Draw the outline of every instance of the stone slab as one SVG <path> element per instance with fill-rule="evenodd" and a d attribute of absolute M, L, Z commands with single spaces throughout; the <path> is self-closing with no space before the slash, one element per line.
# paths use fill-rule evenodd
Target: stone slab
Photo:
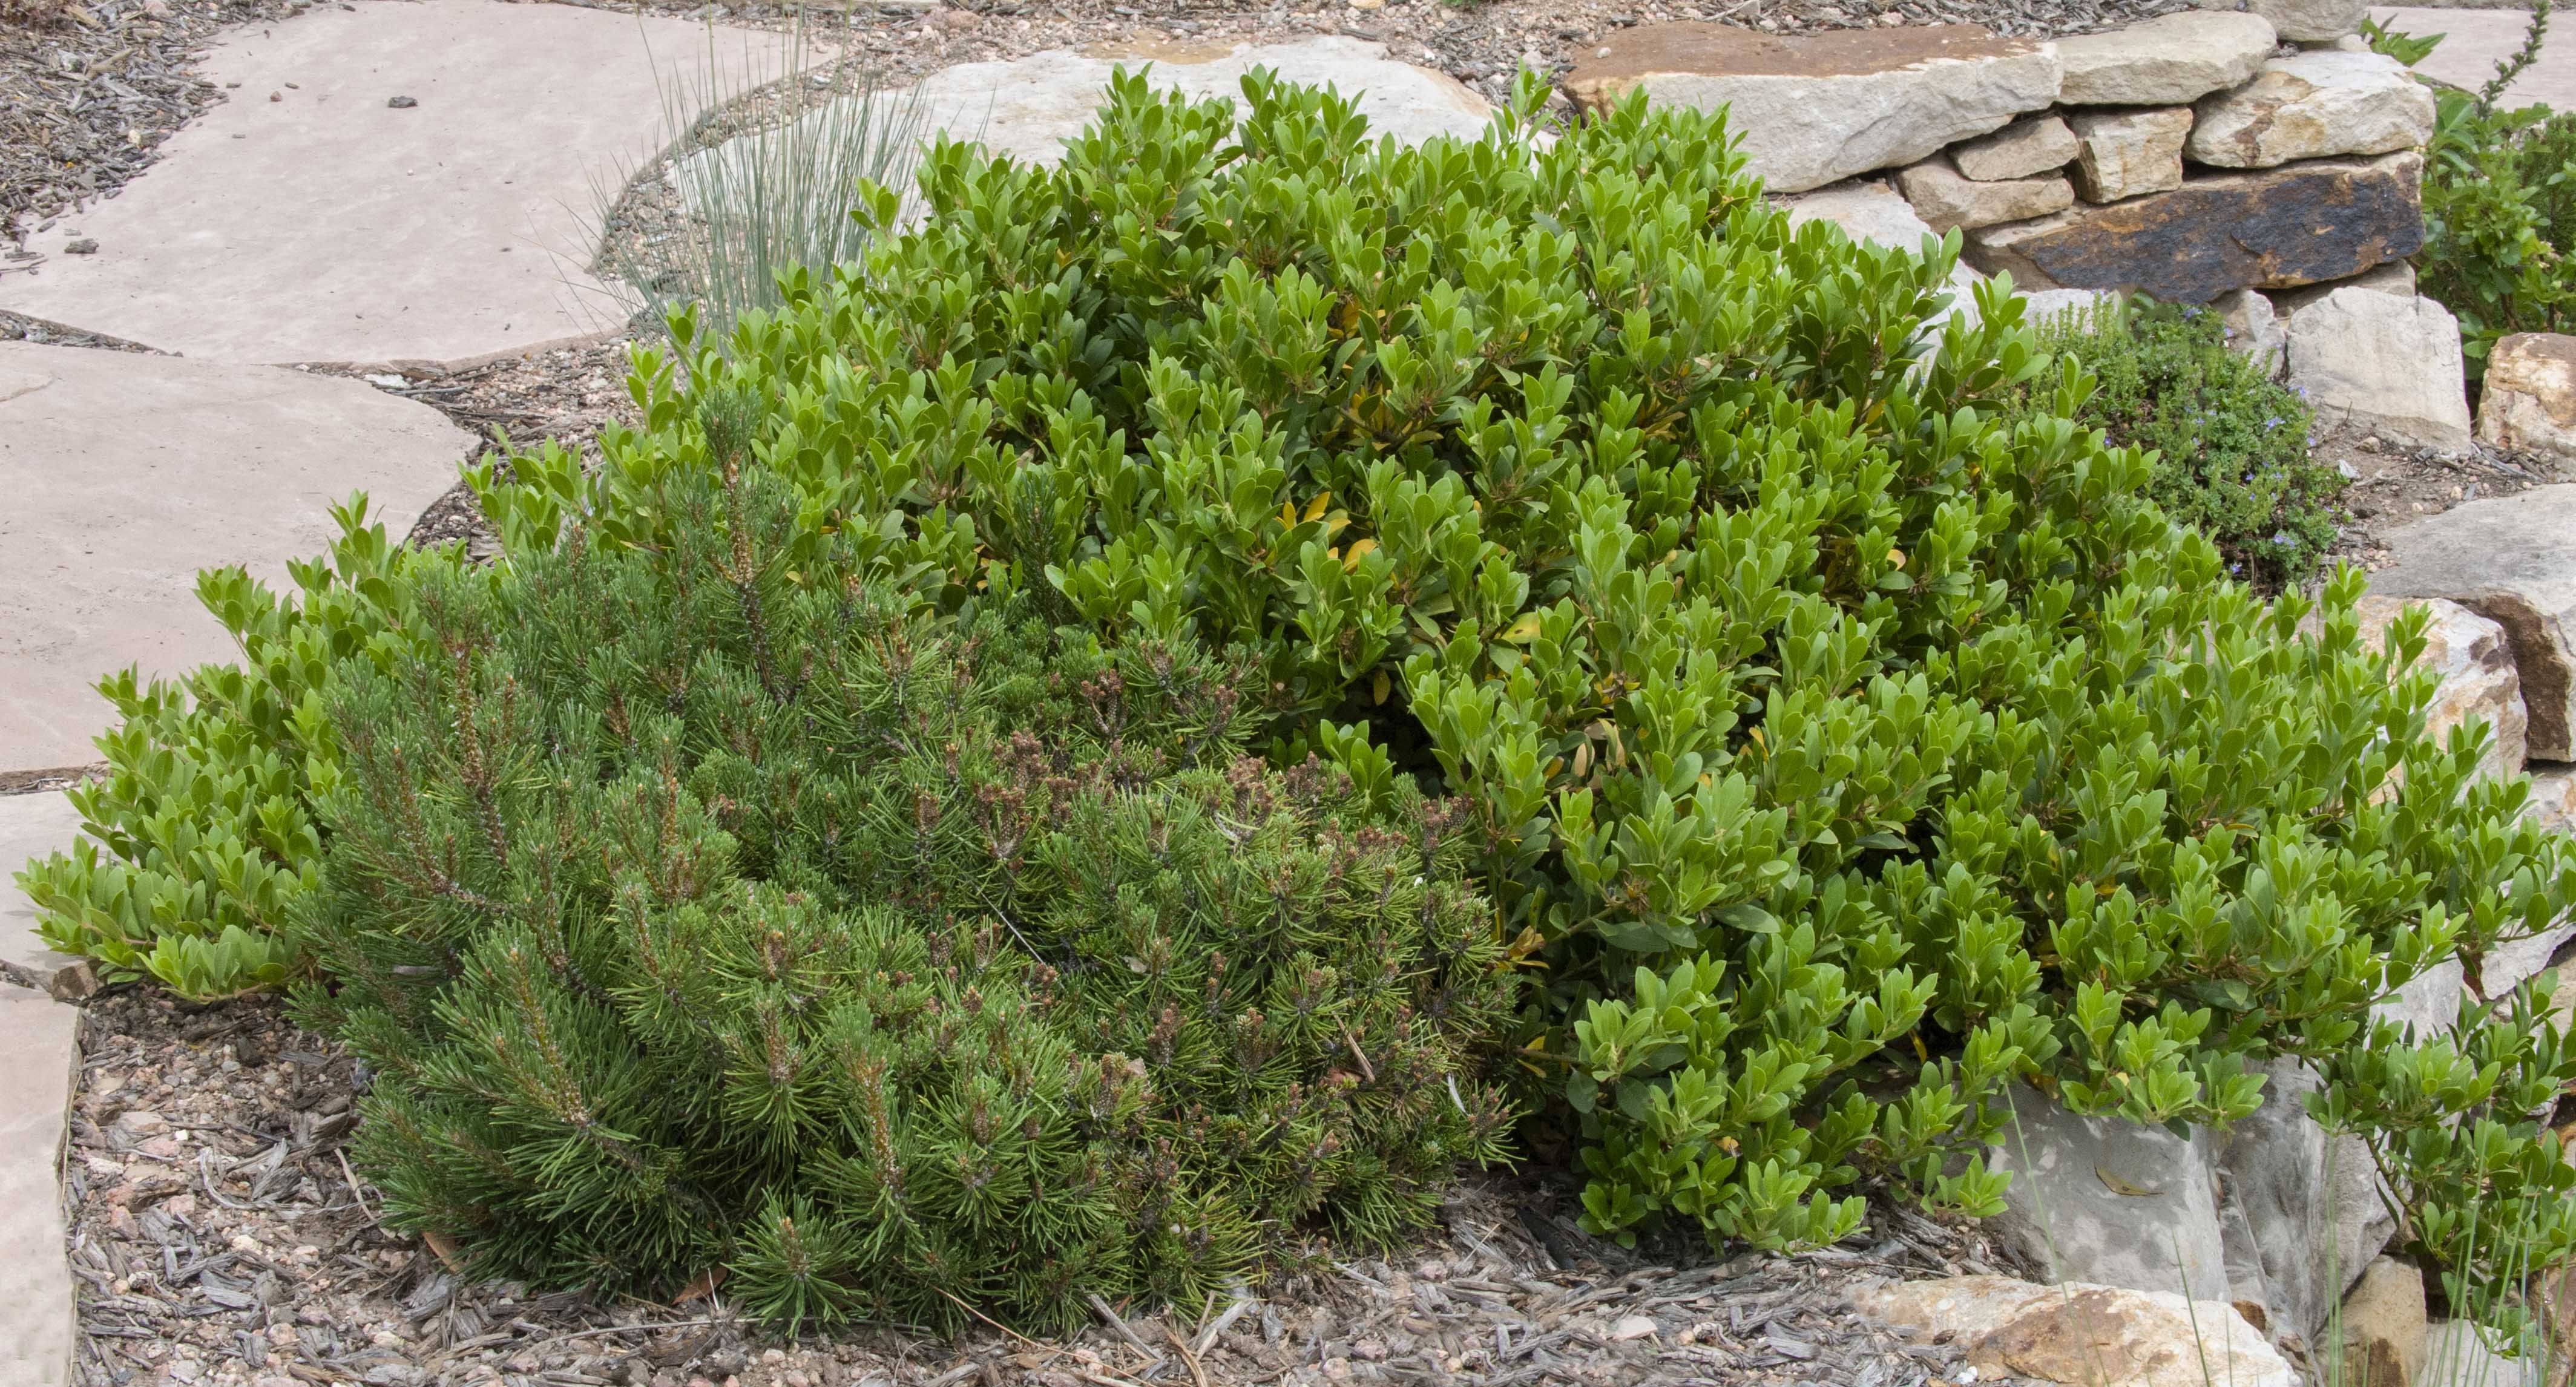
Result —
<path fill-rule="evenodd" d="M 2246 9 L 2270 21 L 2282 39 L 2305 44 L 2329 43 L 2357 35 L 2368 8 L 2365 0 L 2246 0 Z M 2206 6 L 2212 0 L 2200 0 Z"/>
<path fill-rule="evenodd" d="M 2576 761 L 2576 609 L 2576 485 L 2558 484 L 2508 496 L 2477 499 L 2386 533 L 2392 563 L 2371 576 L 2371 592 L 2396 597 L 2450 599 L 2502 625 L 2512 646 L 2528 718 L 2527 738 L 2530 757 L 2544 761 Z"/>
<path fill-rule="evenodd" d="M 72 1081 L 78 1062 L 78 1010 L 30 989 L 0 983 L 0 1131 L 0 1380 L 32 1387 L 58 1387 L 71 1381 L 75 1329 L 72 1280 L 67 1266 L 59 1189 L 59 1166 Z"/>
<path fill-rule="evenodd" d="M 2469 445 L 2472 420 L 2466 400 L 2461 335 L 2456 318 L 2436 300 L 2418 294 L 2393 294 L 2357 286 L 2340 288 L 2290 313 L 2287 382 L 2306 397 L 2321 419 L 2351 421 L 2392 436 L 2431 447 L 2455 449 Z"/>
<path fill-rule="evenodd" d="M 2414 69 L 2421 74 L 2453 86 L 2475 91 L 2491 78 L 2499 62 L 2520 49 L 2531 16 L 2526 8 L 2484 8 L 2374 7 L 2370 14 L 2385 27 L 2423 37 L 2446 33 L 2446 40 Z M 2505 104 L 2512 106 L 2542 103 L 2561 111 L 2576 110 L 2576 31 L 2563 8 L 2555 12 L 2539 59 L 2505 90 Z"/>
<path fill-rule="evenodd" d="M 113 712 L 92 688 L 100 676 L 131 664 L 151 675 L 171 675 L 238 652 L 194 596 L 199 569 L 238 562 L 274 586 L 285 582 L 285 562 L 322 553 L 338 532 L 329 508 L 360 491 L 397 536 L 450 485 L 475 440 L 429 406 L 385 394 L 359 382 L 264 366 L 239 366 L 149 355 L 0 342 L 0 543 L 0 755 L 0 771 L 58 767 L 96 760 L 91 743 Z"/>
<path fill-rule="evenodd" d="M 2079 112 L 2070 121 L 2079 146 L 2075 182 L 2086 202 L 2109 203 L 2180 188 L 2184 180 L 2183 148 L 2194 119 L 2189 108 L 2174 107 Z"/>
<path fill-rule="evenodd" d="M 1774 193 L 1806 192 L 1859 174 L 1920 162 L 1951 142 L 1983 135 L 2056 102 L 2061 78 L 2054 45 L 1999 37 L 1973 24 L 1842 31 L 1780 38 L 1712 22 L 1682 21 L 1617 30 L 1577 62 L 1564 81 L 1577 100 L 1600 107 L 1640 87 L 1654 100 L 1710 109 L 1726 105 L 1750 167 Z"/>
<path fill-rule="evenodd" d="M 94 974 L 85 960 L 53 950 L 38 933 L 36 910 L 14 880 L 29 861 L 69 851 L 78 839 L 83 818 L 61 790 L 0 796 L 0 977 L 13 984 L 46 992 L 62 1000 L 74 1000 L 94 989 Z"/>
<path fill-rule="evenodd" d="M 2061 39 L 2057 46 L 2066 71 L 2060 98 L 2069 105 L 2181 105 L 2247 80 L 2273 50 L 2277 40 L 2271 23 L 2256 15 L 2215 11 L 2184 11 L 2110 31 Z"/>
<path fill-rule="evenodd" d="M 2490 736 L 2478 772 L 2487 779 L 2507 779 L 2522 772 L 2527 756 L 2528 720 L 2510 643 L 2502 626 L 2454 602 L 2438 598 L 2400 598 L 2370 592 L 2354 607 L 2362 643 L 2373 651 L 2383 648 L 2389 628 L 2412 606 L 2429 609 L 2419 667 L 2436 671 L 2440 682 L 2426 713 L 2426 733 L 2437 745 L 2446 744 L 2453 730 L 2474 719 L 2486 724 Z"/>
<path fill-rule="evenodd" d="M 1902 171 L 1897 182 L 1909 202 L 1935 232 L 1945 232 L 1953 228 L 1971 228 L 2047 215 L 2072 207 L 2075 192 L 2065 177 L 2056 174 L 2022 179 L 1977 181 L 1962 177 L 1946 159 L 1934 159 Z"/>
<path fill-rule="evenodd" d="M 1013 60 L 961 64 L 931 75 L 914 88 L 923 135 L 939 131 L 1026 163 L 1052 164 L 1091 121 L 1117 68 L 1145 66 L 1149 86 L 1199 100 L 1222 98 L 1241 104 L 1241 79 L 1255 67 L 1266 67 L 1291 83 L 1332 88 L 1354 97 L 1372 138 L 1391 135 L 1408 145 L 1439 136 L 1478 138 L 1493 114 L 1489 103 L 1449 75 L 1390 59 L 1386 45 L 1345 36 L 1325 36 L 1283 45 L 1160 45 L 1131 49 L 1103 45 L 1084 55 L 1053 49 Z M 747 135 L 684 160 L 679 185 L 693 197 L 745 182 L 731 171 L 763 156 L 777 135 Z M 832 119 L 827 111 L 801 118 L 809 122 Z"/>
<path fill-rule="evenodd" d="M 2022 288 L 2090 288 L 2145 292 L 2165 302 L 2204 303 L 2240 288 L 2287 287 L 2343 278 L 2412 254 L 2421 245 L 2420 154 L 2408 151 L 2368 160 L 2322 160 L 2258 172 L 2188 179 L 2181 189 L 2031 221 L 1980 229 L 1967 235 L 1966 258 L 1985 274 L 2009 271 Z"/>
<path fill-rule="evenodd" d="M 48 259 L 34 272 L 0 276 L 0 308 L 194 357 L 229 362 L 457 363 L 588 338 L 623 321 L 620 303 L 589 273 L 599 186 L 660 149 L 671 121 L 663 93 L 736 89 L 789 66 L 787 39 L 566 5 L 420 0 L 405 4 L 317 5 L 297 17 L 235 29 L 205 57 L 203 76 L 239 88 L 166 142 L 159 162 L 120 194 L 29 240 Z M 60 253 L 74 235 L 99 243 L 91 256 Z M 413 97 L 416 107 L 388 108 L 392 96 Z"/>
<path fill-rule="evenodd" d="M 2053 113 L 2021 118 L 2004 129 L 1954 146 L 1950 152 L 1958 172 L 1968 179 L 1980 181 L 2014 180 L 2059 170 L 2076 157 L 2078 147 L 2072 132 L 2063 118 Z"/>
<path fill-rule="evenodd" d="M 2429 140 L 2436 116 L 2433 95 L 2394 59 L 2375 53 L 2320 50 L 2270 60 L 2250 82 L 2205 98 L 2197 106 L 2186 152 L 2197 163 L 2233 168 L 2271 167 L 2297 159 L 2374 155 L 2421 147 Z"/>

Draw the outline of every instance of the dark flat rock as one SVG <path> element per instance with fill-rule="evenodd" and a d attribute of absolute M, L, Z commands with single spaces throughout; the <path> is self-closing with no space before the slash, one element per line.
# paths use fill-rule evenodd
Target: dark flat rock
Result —
<path fill-rule="evenodd" d="M 2420 154 L 2408 151 L 2370 159 L 2320 160 L 2253 172 L 2193 178 L 2176 190 L 1969 233 L 1964 258 L 1988 275 L 2009 271 L 2024 290 L 2074 288 L 2143 292 L 2169 302 L 2204 303 L 2241 288 L 2289 288 L 2348 277 L 2412 254 L 2421 246 Z"/>

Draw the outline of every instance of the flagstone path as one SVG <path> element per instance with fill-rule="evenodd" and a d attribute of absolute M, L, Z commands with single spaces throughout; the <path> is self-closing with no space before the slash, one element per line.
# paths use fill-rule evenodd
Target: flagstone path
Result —
<path fill-rule="evenodd" d="M 28 244 L 48 257 L 36 272 L 0 276 L 0 309 L 199 358 L 237 363 L 459 363 L 592 337 L 624 323 L 622 303 L 587 271 L 601 180 L 655 155 L 670 126 L 664 95 L 729 90 L 785 70 L 791 41 L 781 36 L 569 6 L 469 0 L 375 0 L 352 7 L 322 6 L 288 21 L 236 31 L 206 57 L 205 76 L 230 88 L 229 99 L 168 140 L 160 162 L 113 199 L 63 218 Z"/>
<path fill-rule="evenodd" d="M 2518 50 L 2525 38 L 2531 14 L 2524 9 L 2393 8 L 2374 8 L 2371 15 L 2383 26 L 2420 37 L 2448 35 L 2433 53 L 2415 66 L 2420 73 L 2472 91 L 2491 79 L 2499 63 Z M 2576 110 L 2576 27 L 2563 12 L 2555 13 L 2539 59 L 2505 91 L 2508 105 L 2546 104 L 2559 111 Z"/>

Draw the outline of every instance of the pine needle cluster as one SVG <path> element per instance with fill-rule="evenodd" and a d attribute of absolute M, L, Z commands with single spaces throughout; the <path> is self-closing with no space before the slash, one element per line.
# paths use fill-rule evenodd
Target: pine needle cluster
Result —
<path fill-rule="evenodd" d="M 1198 1303 L 1308 1233 L 1379 1243 L 1421 1224 L 1457 1161 L 1497 1157 L 1511 1114 L 1468 1050 L 1500 1027 L 1512 993 L 1487 906 L 1471 887 L 1459 808 L 1396 785 L 1370 795 L 1321 761 L 1277 771 L 1247 757 L 1239 668 L 1183 639 L 1109 647 L 1049 628 L 1004 596 L 942 618 L 861 577 L 861 544 L 800 529 L 793 493 L 739 457 L 739 436 L 711 417 L 714 465 L 669 471 L 649 489 L 668 544 L 625 545 L 574 525 L 558 545 L 491 574 L 452 570 L 423 584 L 411 655 L 340 685 L 331 706 L 342 758 L 323 810 L 335 830 L 299 933 L 338 986 L 301 995 L 309 1020 L 345 1033 L 378 1073 L 357 1150 L 399 1225 L 450 1234 L 486 1273 L 662 1293 L 720 1266 L 753 1309 L 785 1321 L 953 1323 L 968 1305 L 1034 1327 L 1071 1322 L 1093 1294 Z"/>

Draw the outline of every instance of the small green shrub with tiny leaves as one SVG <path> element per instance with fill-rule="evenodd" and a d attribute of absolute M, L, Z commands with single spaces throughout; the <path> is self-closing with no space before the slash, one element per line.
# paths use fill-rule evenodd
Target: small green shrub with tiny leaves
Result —
<path fill-rule="evenodd" d="M 2218 547 L 2234 574 L 2270 593 L 2307 583 L 2338 538 L 2343 477 L 2309 453 L 2312 411 L 2297 393 L 2270 378 L 2249 356 L 2229 349 L 2223 320 L 2208 308 L 2130 300 L 2054 319 L 2040 333 L 2047 348 L 2077 356 L 2098 384 L 2077 422 L 2102 429 L 2114 443 L 2148 450 L 2157 455 L 2147 493 L 2173 520 L 2197 526 Z"/>
<path fill-rule="evenodd" d="M 2540 979 L 2491 996 L 2482 961 L 2565 915 L 2576 889 L 2568 845 L 2524 822 L 2525 785 L 2473 780 L 2484 728 L 2428 739 L 2420 615 L 2363 644 L 2357 572 L 2267 602 L 2211 541 L 2155 504 L 2150 455 L 2081 423 L 2099 385 L 2080 354 L 2050 351 L 2000 280 L 1945 316 L 1956 241 L 1884 250 L 1767 205 L 1716 115 L 1627 103 L 1542 139 L 1531 81 L 1479 141 L 1372 142 L 1349 100 L 1252 76 L 1235 105 L 1155 96 L 1130 75 L 1057 166 L 1035 169 L 942 141 L 918 167 L 923 221 L 902 229 L 894 193 L 860 188 L 868 252 L 710 341 L 684 316 L 632 378 L 645 425 L 604 436 L 599 466 L 544 447 L 476 478 L 512 570 L 568 545 L 663 547 L 673 478 L 739 468 L 792 499 L 793 535 L 763 542 L 796 575 L 814 550 L 940 614 L 1014 602 L 1115 652 L 1202 647 L 1241 671 L 1235 717 L 1281 769 L 1323 763 L 1347 778 L 1353 815 L 1456 802 L 1492 964 L 1519 982 L 1517 1010 L 1483 1032 L 1519 1082 L 1529 1148 L 1579 1166 L 1587 1225 L 1622 1240 L 1677 1221 L 1722 1243 L 1806 1247 L 1856 1232 L 1872 1185 L 1966 1214 L 1997 1210 L 2004 1180 L 1982 1161 L 2011 1083 L 2144 1124 L 2228 1123 L 2262 1102 L 2258 1061 L 2296 1055 L 2327 1072 L 2318 1115 L 2369 1140 L 2421 1250 L 2474 1313 L 2508 1313 L 2520 1278 L 2568 1259 L 2576 1223 L 2544 1122 L 2576 1076 Z M 2452 958 L 2476 985 L 2456 1027 L 2418 1035 L 2372 1017 L 2372 1003 Z M 326 843 L 367 816 L 326 812 Z M 753 685 L 806 676 L 776 658 Z"/>

